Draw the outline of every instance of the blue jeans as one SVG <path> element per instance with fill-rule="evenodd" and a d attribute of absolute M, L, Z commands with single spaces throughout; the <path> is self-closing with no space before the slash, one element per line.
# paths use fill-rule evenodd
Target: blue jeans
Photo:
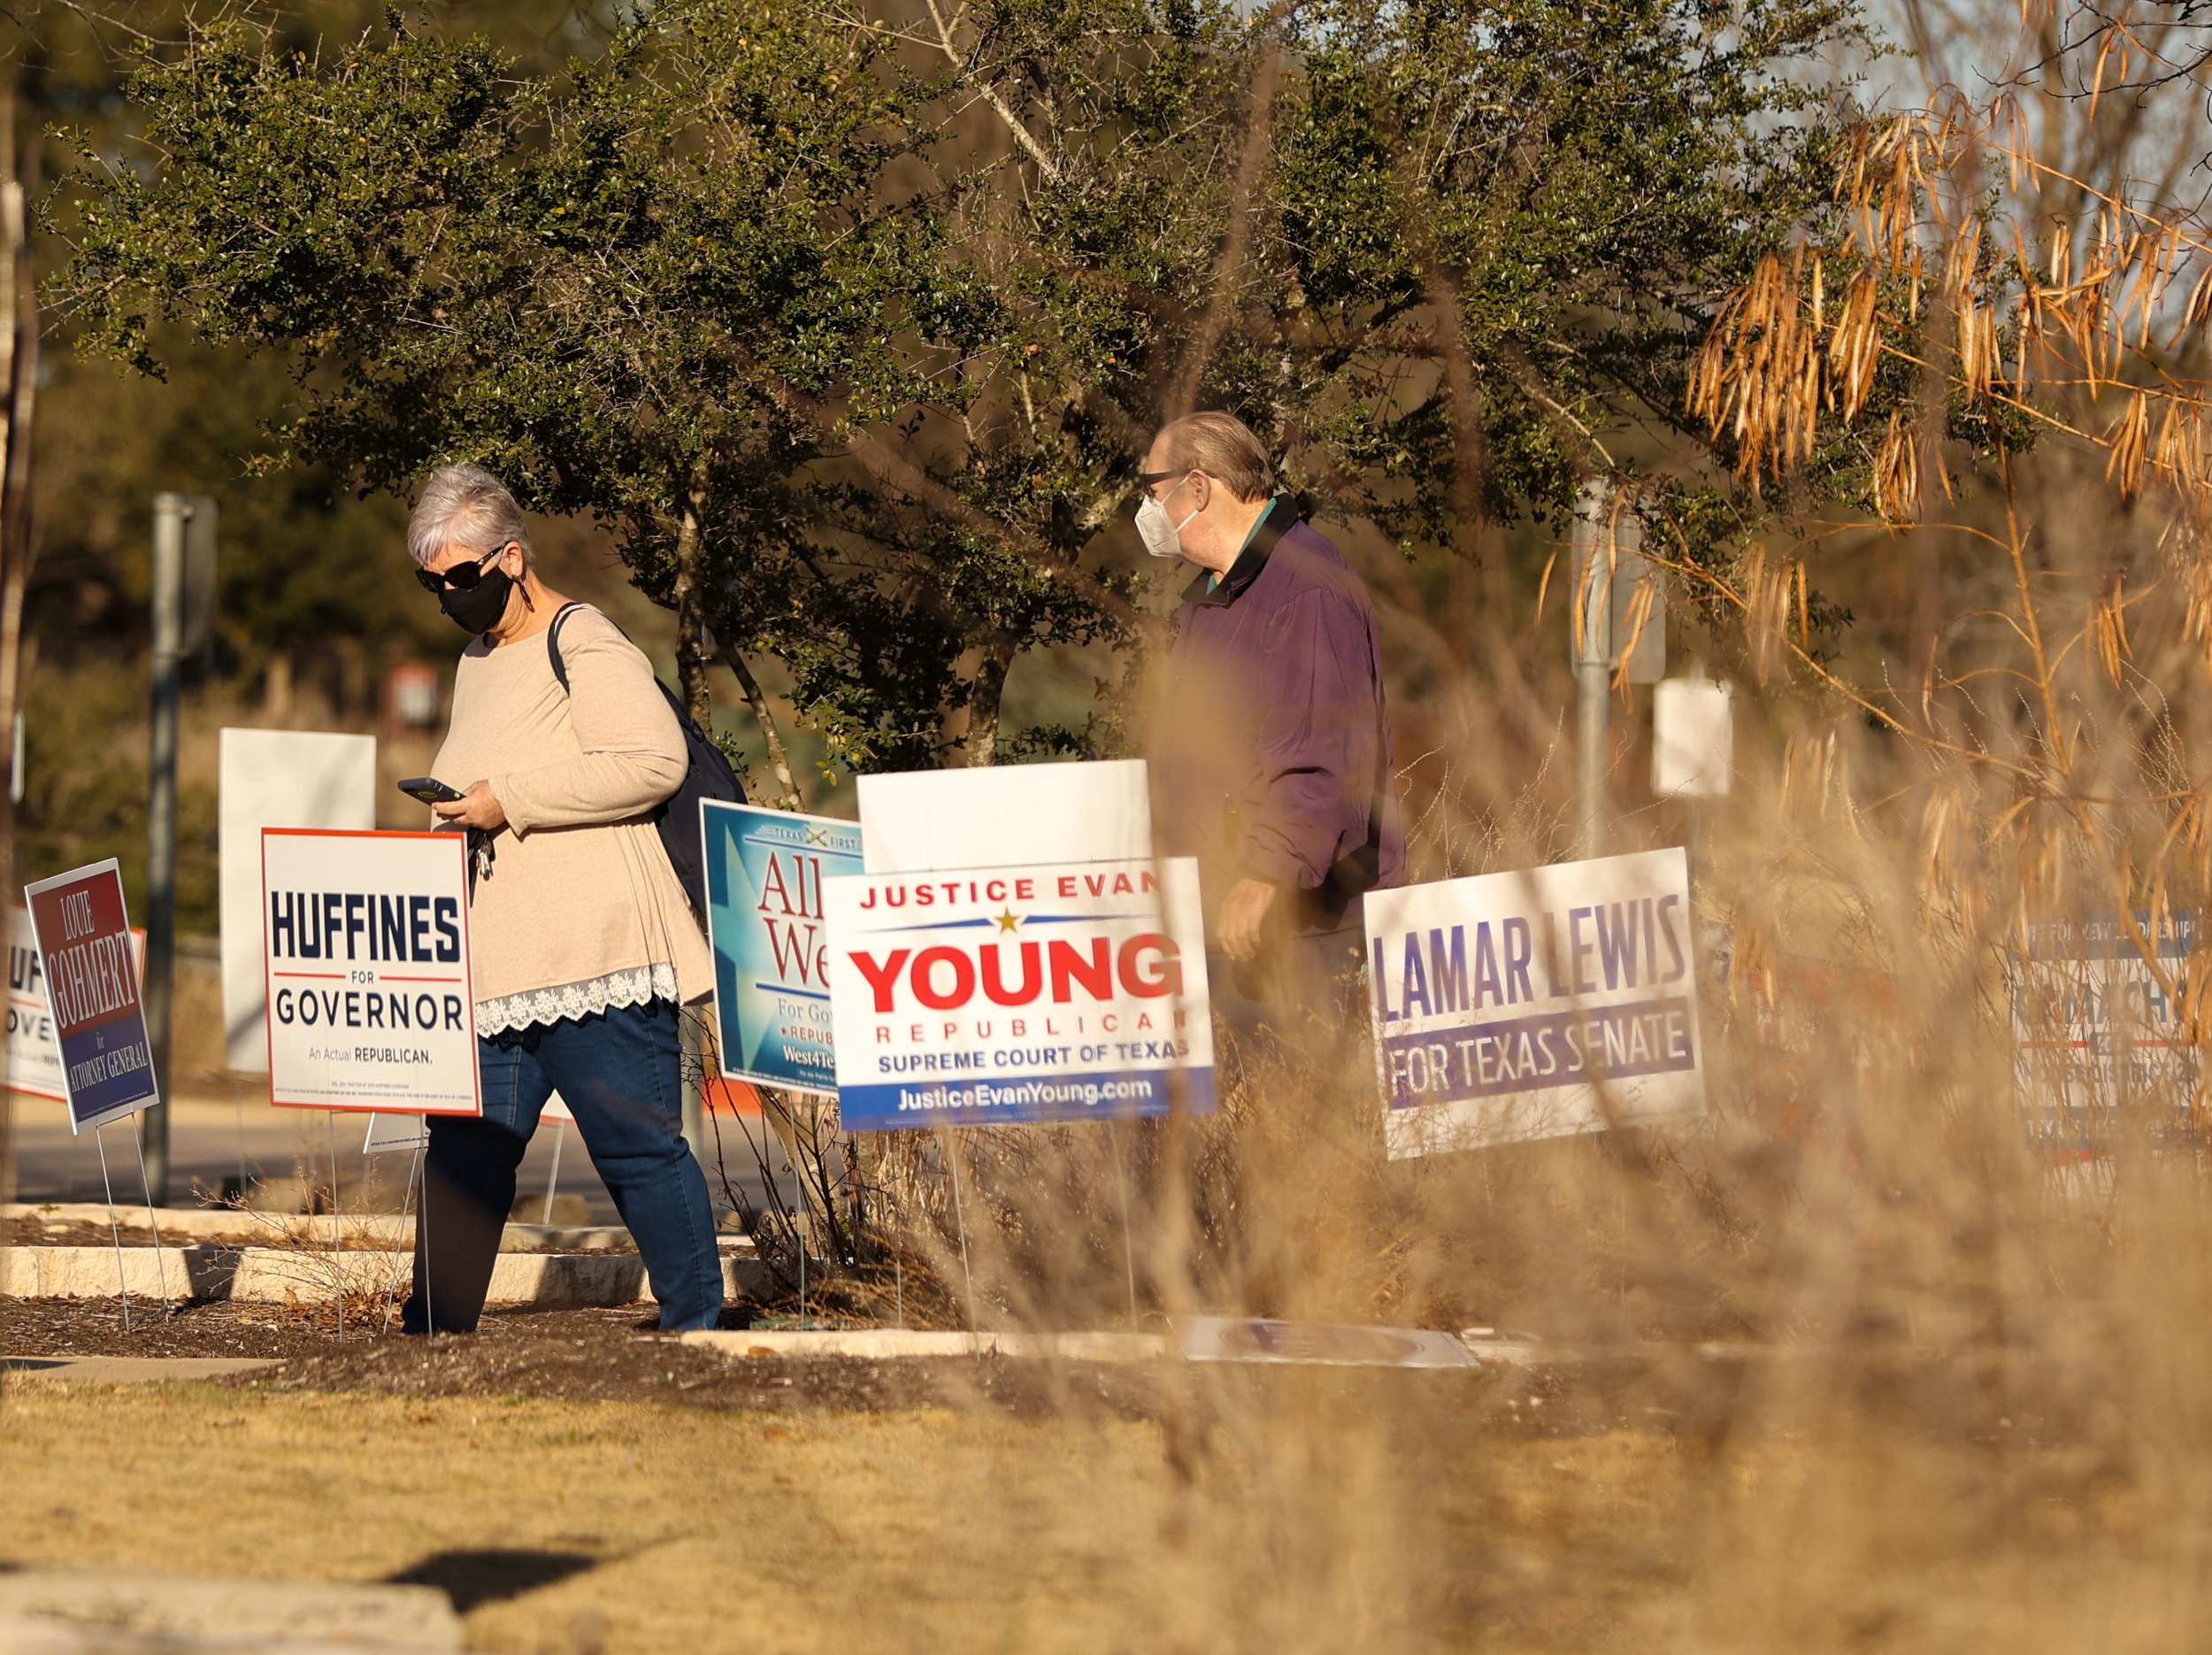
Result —
<path fill-rule="evenodd" d="M 412 1290 L 403 1315 L 404 1330 L 449 1332 L 472 1331 L 478 1323 L 506 1220 L 514 1201 L 517 1171 L 549 1096 L 557 1089 L 573 1113 L 580 1135 L 638 1249 L 661 1309 L 661 1328 L 673 1332 L 715 1326 L 725 1292 L 704 1174 L 681 1136 L 680 1013 L 669 1001 L 657 1001 L 480 1039 L 482 1116 L 431 1118 Z"/>

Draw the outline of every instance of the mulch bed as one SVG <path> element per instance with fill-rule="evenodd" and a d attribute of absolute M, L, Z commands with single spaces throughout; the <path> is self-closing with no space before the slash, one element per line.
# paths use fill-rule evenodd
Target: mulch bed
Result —
<path fill-rule="evenodd" d="M 0 1352 L 19 1355 L 200 1356 L 277 1359 L 283 1367 L 219 1382 L 243 1391 L 370 1392 L 415 1396 L 624 1402 L 787 1413 L 901 1411 L 930 1406 L 994 1409 L 1028 1418 L 1080 1412 L 1132 1420 L 1163 1420 L 1174 1413 L 1158 1371 L 1113 1364 L 1058 1364 L 1001 1358 L 866 1359 L 846 1358 L 732 1357 L 657 1336 L 649 1308 L 488 1311 L 477 1335 L 423 1340 L 380 1331 L 382 1304 L 352 1303 L 342 1343 L 332 1309 L 215 1302 L 180 1306 L 173 1314 L 134 1296 L 131 1332 L 125 1333 L 117 1299 L 0 1301 Z M 1496 1429 L 1548 1436 L 1625 1424 L 1616 1397 L 1518 1374 L 1222 1366 L 1207 1371 L 1205 1389 L 1317 1382 L 1384 1407 L 1401 1387 L 1432 1397 L 1447 1391 Z M 749 1305 L 731 1313 L 730 1325 L 743 1326 Z"/>
<path fill-rule="evenodd" d="M 119 1239 L 124 1248 L 150 1247 L 155 1243 L 151 1233 L 145 1228 L 142 1211 L 136 1228 L 125 1222 L 113 1230 L 104 1222 L 50 1220 L 30 1216 L 0 1219 L 0 1245 L 22 1247 L 39 1246 L 94 1247 L 111 1249 Z M 215 1244 L 243 1245 L 265 1243 L 277 1232 L 273 1228 L 256 1233 L 251 1224 L 242 1221 L 238 1233 L 216 1243 L 164 1233 L 165 1245 Z"/>
<path fill-rule="evenodd" d="M 488 1311 L 477 1335 L 423 1340 L 380 1331 L 382 1307 L 354 1303 L 342 1343 L 332 1309 L 215 1302 L 185 1305 L 167 1316 L 159 1303 L 133 1297 L 127 1334 L 117 1299 L 0 1301 L 0 1351 L 21 1355 L 198 1356 L 275 1359 L 284 1367 L 226 1382 L 244 1389 L 354 1391 L 495 1398 L 523 1397 L 584 1401 L 650 1401 L 733 1409 L 875 1411 L 979 1404 L 1037 1413 L 1063 1405 L 1070 1389 L 1131 1417 L 1149 1416 L 1151 1386 L 1133 1372 L 1105 1366 L 1046 1374 L 1039 1364 L 995 1359 L 866 1360 L 839 1358 L 733 1358 L 657 1336 L 648 1308 Z"/>

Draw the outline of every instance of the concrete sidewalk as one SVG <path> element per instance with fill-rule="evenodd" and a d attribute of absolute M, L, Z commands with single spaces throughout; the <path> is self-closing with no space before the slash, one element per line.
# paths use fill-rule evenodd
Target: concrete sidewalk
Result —
<path fill-rule="evenodd" d="M 116 1384 L 184 1382 L 240 1375 L 280 1367 L 283 1363 L 273 1359 L 230 1358 L 81 1356 L 0 1356 L 0 1374 L 10 1379 Z"/>
<path fill-rule="evenodd" d="M 363 1153 L 367 1116 L 271 1107 L 263 1092 L 241 1086 L 234 1097 L 182 1097 L 171 1107 L 171 1205 L 211 1205 L 243 1181 L 281 1184 L 298 1179 L 327 1189 L 334 1135 L 342 1210 L 352 1205 L 399 1210 L 413 1160 L 410 1152 Z M 73 1135 L 61 1105 L 18 1094 L 12 1097 L 17 1189 L 0 1191 L 0 1201 L 103 1203 L 100 1143 L 92 1134 Z M 531 1140 L 518 1177 L 518 1197 L 543 1197 L 551 1178 L 556 1143 L 560 1143 L 557 1189 L 572 1214 L 593 1225 L 618 1222 L 615 1209 L 575 1128 L 546 1122 Z M 762 1123 L 724 1116 L 710 1118 L 703 1164 L 716 1207 L 726 1205 L 714 1147 L 717 1125 L 730 1183 L 757 1204 L 765 1190 L 747 1134 L 759 1141 Z M 134 1122 L 118 1122 L 103 1131 L 109 1174 L 118 1208 L 144 1205 Z M 565 1199 L 581 1197 L 580 1213 Z"/>
<path fill-rule="evenodd" d="M 196 1245 L 115 1249 L 81 1246 L 12 1247 L 0 1251 L 0 1298 L 105 1298 L 122 1291 L 144 1299 L 320 1304 L 344 1293 L 388 1296 L 411 1280 L 411 1252 Z M 496 1257 L 487 1295 L 488 1304 L 549 1307 L 617 1307 L 649 1297 L 649 1278 L 635 1254 L 505 1252 Z M 726 1295 L 732 1300 L 765 1291 L 765 1273 L 749 1249 L 729 1246 L 721 1254 Z"/>
<path fill-rule="evenodd" d="M 427 1585 L 242 1580 L 114 1569 L 35 1568 L 0 1571 L 0 1651 L 104 1655 L 216 1655 L 217 1651 L 257 1655 L 306 1655 L 335 1651 L 456 1651 L 465 1644 L 461 1620 L 446 1592 Z"/>

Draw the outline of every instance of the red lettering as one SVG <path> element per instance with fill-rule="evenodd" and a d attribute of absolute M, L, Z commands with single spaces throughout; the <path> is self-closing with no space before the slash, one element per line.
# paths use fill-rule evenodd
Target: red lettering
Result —
<path fill-rule="evenodd" d="M 1137 997 L 1158 997 L 1181 990 L 1180 962 L 1174 942 L 1163 934 L 1152 933 L 1129 937 L 1120 946 L 1117 961 L 1120 982 L 1126 993 Z"/>
<path fill-rule="evenodd" d="M 985 996 L 995 1004 L 1008 1006 L 1025 1005 L 1037 998 L 1043 986 L 1040 944 L 1027 941 L 1018 945 L 1021 970 L 1018 986 L 1010 991 L 1002 976 L 1001 962 L 1005 950 L 1002 944 L 991 944 L 981 952 L 981 983 Z"/>
<path fill-rule="evenodd" d="M 1110 943 L 1105 937 L 1094 938 L 1088 958 L 1078 952 L 1073 944 L 1056 938 L 1048 943 L 1048 960 L 1051 981 L 1051 998 L 1057 1004 L 1071 1000 L 1071 981 L 1080 982 L 1095 1000 L 1107 1000 L 1113 997 L 1113 983 Z"/>
<path fill-rule="evenodd" d="M 941 945 L 924 950 L 914 960 L 910 982 L 916 999 L 930 1009 L 943 1011 L 964 1005 L 972 998 L 976 984 L 975 965 L 963 951 Z M 952 967 L 952 987 L 948 992 L 938 989 L 935 980 L 937 967 L 947 964 Z"/>
<path fill-rule="evenodd" d="M 887 1013 L 893 1009 L 893 993 L 899 971 L 908 958 L 910 951 L 902 949 L 893 951 L 886 960 L 879 962 L 870 953 L 855 950 L 849 957 L 874 991 L 876 1013 Z"/>

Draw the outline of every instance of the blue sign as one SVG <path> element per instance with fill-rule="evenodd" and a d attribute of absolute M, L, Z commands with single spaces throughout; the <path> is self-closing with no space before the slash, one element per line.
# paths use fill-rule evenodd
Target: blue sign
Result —
<path fill-rule="evenodd" d="M 824 878 L 861 871 L 861 830 L 848 821 L 706 800 L 702 805 L 710 938 L 716 964 L 716 998 L 722 1069 L 726 1075 L 787 1089 L 834 1095 L 836 1076 L 827 973 L 829 952 L 823 908 Z"/>
<path fill-rule="evenodd" d="M 158 1101 L 134 951 L 117 860 L 111 858 L 26 887 L 52 1015 L 73 1132 L 130 1114 Z"/>

